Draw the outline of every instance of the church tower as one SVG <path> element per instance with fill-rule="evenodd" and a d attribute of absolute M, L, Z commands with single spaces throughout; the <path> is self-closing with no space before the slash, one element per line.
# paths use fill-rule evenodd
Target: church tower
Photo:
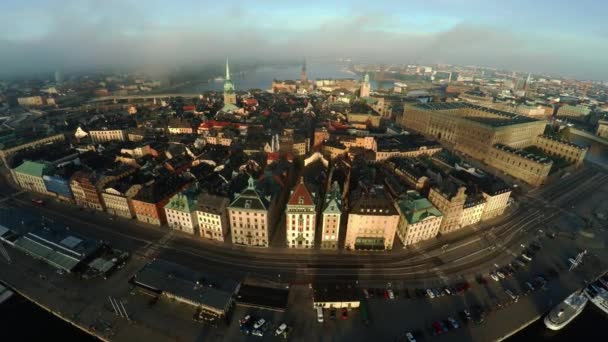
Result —
<path fill-rule="evenodd" d="M 228 60 L 226 60 L 226 73 L 224 85 L 224 106 L 228 104 L 232 104 L 235 105 L 236 103 L 236 96 L 234 88 L 234 85 L 230 77 L 230 73 Z"/>
<path fill-rule="evenodd" d="M 361 85 L 360 92 L 360 96 L 361 98 L 370 96 L 371 86 L 369 79 L 369 75 L 367 72 L 364 77 L 364 79 Z"/>
<path fill-rule="evenodd" d="M 303 85 L 307 83 L 308 82 L 307 73 L 306 61 L 304 59 L 301 71 L 300 80 Z"/>

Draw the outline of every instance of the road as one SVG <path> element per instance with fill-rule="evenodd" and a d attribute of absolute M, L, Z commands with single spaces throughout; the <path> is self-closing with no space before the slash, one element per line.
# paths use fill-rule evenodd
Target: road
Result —
<path fill-rule="evenodd" d="M 398 280 L 419 280 L 440 279 L 479 272 L 498 262 L 503 262 L 517 255 L 517 248 L 522 242 L 533 239 L 538 229 L 544 229 L 554 221 L 573 215 L 567 209 L 598 186 L 608 181 L 608 175 L 599 169 L 587 167 L 560 181 L 521 197 L 518 207 L 489 225 L 466 229 L 456 234 L 448 235 L 415 248 L 394 250 L 389 252 L 334 251 L 316 250 L 295 250 L 278 248 L 256 249 L 224 243 L 210 242 L 164 228 L 148 226 L 135 221 L 115 218 L 100 212 L 94 213 L 61 203 L 50 202 L 45 208 L 34 208 L 48 219 L 63 223 L 71 229 L 85 236 L 108 241 L 115 247 L 131 251 L 146 258 L 159 257 L 193 268 L 211 270 L 230 276 L 240 277 L 253 274 L 273 280 L 296 283 L 306 283 L 310 282 L 393 279 Z M 28 193 L 16 197 L 14 205 L 25 208 L 32 208 Z"/>

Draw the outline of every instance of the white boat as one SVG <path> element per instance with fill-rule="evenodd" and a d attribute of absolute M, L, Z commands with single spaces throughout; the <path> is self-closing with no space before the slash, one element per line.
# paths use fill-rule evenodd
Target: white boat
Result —
<path fill-rule="evenodd" d="M 588 302 L 588 298 L 583 294 L 578 291 L 568 296 L 565 300 L 555 307 L 545 316 L 544 321 L 546 327 L 552 330 L 560 330 L 572 321 L 576 317 L 580 314 Z"/>
<path fill-rule="evenodd" d="M 13 291 L 10 290 L 6 287 L 1 284 L 0 285 L 0 304 L 1 304 L 12 297 L 14 295 Z"/>
<path fill-rule="evenodd" d="M 585 294 L 589 300 L 601 310 L 608 314 L 608 291 L 603 287 L 601 283 L 597 282 L 589 285 L 585 290 Z"/>
<path fill-rule="evenodd" d="M 214 77 L 214 81 L 219 83 L 220 82 L 224 82 L 225 80 L 225 78 L 220 76 L 215 78 Z"/>

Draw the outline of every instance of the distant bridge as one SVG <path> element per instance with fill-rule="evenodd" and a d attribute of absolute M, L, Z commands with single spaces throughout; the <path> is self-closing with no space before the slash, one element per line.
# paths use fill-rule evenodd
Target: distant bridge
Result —
<path fill-rule="evenodd" d="M 128 100 L 147 99 L 160 99 L 180 97 L 187 98 L 196 98 L 200 96 L 200 93 L 160 93 L 158 94 L 141 94 L 135 95 L 113 96 L 106 96 L 93 99 L 87 102 L 95 102 L 114 101 L 125 100 L 130 101 Z"/>

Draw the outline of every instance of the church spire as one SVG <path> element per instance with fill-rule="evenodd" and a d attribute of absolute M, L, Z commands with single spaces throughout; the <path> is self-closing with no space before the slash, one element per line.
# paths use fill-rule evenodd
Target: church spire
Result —
<path fill-rule="evenodd" d="M 226 60 L 226 75 L 225 79 L 228 80 L 230 80 L 230 76 L 229 63 L 227 58 Z"/>

